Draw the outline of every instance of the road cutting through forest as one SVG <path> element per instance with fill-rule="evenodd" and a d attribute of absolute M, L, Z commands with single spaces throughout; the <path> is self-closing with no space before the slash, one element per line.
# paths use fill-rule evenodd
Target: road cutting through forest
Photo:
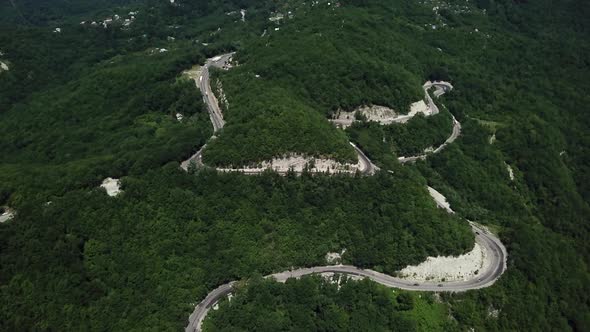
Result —
<path fill-rule="evenodd" d="M 308 172 L 315 173 L 323 173 L 327 172 L 336 173 L 354 173 L 359 170 L 362 174 L 371 175 L 380 169 L 355 145 L 350 143 L 357 155 L 358 164 L 343 164 L 328 159 L 316 158 L 306 158 L 301 156 L 297 156 L 286 158 L 278 158 L 268 162 L 261 163 L 264 167 L 221 168 L 217 168 L 218 171 L 227 172 L 239 172 L 250 175 L 259 174 L 269 169 L 272 169 L 280 174 L 285 174 L 291 171 L 297 173 L 301 173 L 305 168 Z M 228 53 L 208 59 L 200 72 L 200 76 L 188 75 L 194 80 L 202 95 L 211 119 L 213 125 L 214 133 L 211 139 L 216 139 L 215 134 L 224 127 L 225 123 L 222 112 L 217 99 L 212 91 L 210 83 L 210 75 L 209 71 L 211 67 L 220 68 L 224 69 L 229 68 L 234 53 Z M 181 168 L 186 171 L 192 163 L 197 167 L 204 166 L 202 155 L 203 151 L 206 147 L 206 144 L 189 158 L 181 163 Z M 318 165 L 315 167 L 307 167 L 307 164 L 313 164 Z M 302 158 L 307 159 L 302 162 Z"/>
<path fill-rule="evenodd" d="M 312 173 L 354 173 L 358 171 L 366 175 L 371 175 L 380 169 L 357 146 L 351 143 L 357 155 L 358 164 L 343 164 L 327 159 L 315 159 L 298 156 L 283 158 L 277 158 L 270 161 L 261 163 L 261 167 L 221 168 L 217 170 L 224 172 L 239 172 L 250 175 L 259 174 L 270 168 L 280 174 L 285 174 L 290 171 L 301 173 L 304 169 Z M 210 67 L 227 69 L 231 66 L 231 62 L 234 52 L 216 56 L 208 59 L 200 71 L 194 72 L 188 71 L 189 77 L 194 80 L 201 93 L 212 123 L 214 131 L 212 139 L 216 138 L 215 134 L 224 127 L 225 123 L 219 103 L 211 88 L 210 81 Z M 427 103 L 425 115 L 433 115 L 439 113 L 438 108 L 428 93 L 429 88 L 435 88 L 434 94 L 437 98 L 454 88 L 450 83 L 442 81 L 428 81 L 423 86 Z M 461 131 L 461 123 L 451 114 L 453 122 L 453 129 L 451 134 L 444 143 L 432 151 L 418 155 L 398 158 L 399 163 L 414 162 L 418 160 L 424 160 L 428 155 L 438 153 L 458 138 Z M 192 163 L 198 167 L 204 166 L 202 159 L 202 154 L 206 144 L 188 159 L 181 163 L 181 168 L 186 171 Z M 400 117 L 405 121 L 398 120 L 393 122 L 405 122 L 420 112 L 416 111 Z M 323 165 L 323 167 L 307 167 L 307 164 Z M 306 162 L 301 162 L 302 158 L 306 158 Z"/>
<path fill-rule="evenodd" d="M 426 159 L 429 155 L 438 153 L 444 149 L 448 145 L 452 143 L 460 136 L 461 130 L 461 123 L 456 119 L 452 113 L 451 114 L 453 125 L 452 134 L 447 138 L 445 142 L 432 151 L 423 153 L 415 156 L 403 157 L 405 156 L 398 157 L 398 161 L 401 163 L 413 162 Z M 449 91 L 453 89 L 453 87 L 450 83 L 442 81 L 433 81 L 435 82 L 428 81 L 424 85 L 425 96 L 428 102 L 428 106 L 431 110 L 431 114 L 435 114 L 439 113 L 439 110 L 429 94 L 428 90 L 433 87 L 435 88 L 434 95 L 437 98 Z"/>
<path fill-rule="evenodd" d="M 389 275 L 369 269 L 361 269 L 357 267 L 348 265 L 329 265 L 283 271 L 265 277 L 274 279 L 279 282 L 284 282 L 290 278 L 299 278 L 306 275 L 315 274 L 337 273 L 357 277 L 367 278 L 384 286 L 414 291 L 430 291 L 439 292 L 443 291 L 458 292 L 478 289 L 491 286 L 502 274 L 506 268 L 507 253 L 506 249 L 499 239 L 486 228 L 469 221 L 470 226 L 475 236 L 476 245 L 487 253 L 484 257 L 487 261 L 482 266 L 483 268 L 464 280 L 442 281 L 416 281 L 410 276 L 402 278 Z M 215 139 L 215 133 L 222 129 L 225 124 L 222 113 L 217 100 L 211 89 L 209 78 L 209 71 L 210 67 L 223 68 L 228 68 L 234 53 L 228 53 L 208 59 L 201 72 L 199 77 L 192 77 L 203 95 L 214 129 L 214 134 L 211 139 Z M 218 302 L 232 293 L 236 280 L 222 285 L 210 292 L 195 308 L 189 319 L 189 323 L 185 330 L 189 332 L 196 332 L 201 331 L 201 325 L 207 314 Z M 428 93 L 429 88 L 436 88 L 434 94 L 436 98 L 453 88 L 448 82 L 428 82 L 423 86 L 428 103 L 429 111 L 438 113 L 438 108 Z M 351 143 L 357 154 L 359 161 L 357 166 L 360 173 L 371 175 L 379 170 L 357 146 Z M 429 193 L 439 207 L 450 213 L 454 213 L 443 195 L 428 186 Z M 440 146 L 430 153 L 438 153 L 459 136 L 461 125 L 453 116 L 453 131 L 450 137 Z M 206 147 L 206 143 L 199 151 L 181 164 L 182 169 L 187 170 L 191 164 L 198 166 L 203 166 L 202 153 Z M 221 171 L 236 171 L 248 174 L 258 174 L 264 171 L 269 167 L 225 169 L 217 169 Z M 403 163 L 426 158 L 427 154 L 410 157 L 400 157 L 399 161 Z M 273 170 L 284 173 L 288 170 L 276 169 Z"/>
<path fill-rule="evenodd" d="M 265 276 L 265 278 L 272 278 L 279 282 L 284 283 L 290 278 L 300 278 L 307 275 L 316 274 L 336 273 L 356 277 L 367 278 L 379 284 L 389 287 L 412 291 L 443 292 L 460 292 L 479 289 L 491 286 L 503 273 L 506 269 L 507 253 L 506 249 L 499 239 L 485 227 L 469 222 L 475 237 L 476 246 L 480 247 L 487 253 L 485 257 L 486 261 L 482 269 L 471 275 L 467 279 L 450 281 L 425 280 L 413 280 L 411 276 L 402 278 L 389 275 L 369 269 L 363 269 L 349 265 L 330 265 L 288 270 Z M 237 281 L 233 281 L 222 285 L 210 292 L 195 308 L 193 312 L 189 317 L 189 323 L 185 330 L 187 332 L 202 332 L 202 323 L 209 311 L 221 300 L 227 297 L 232 293 Z M 450 208 L 444 196 L 429 187 L 430 192 L 438 207 L 444 209 L 450 213 L 454 213 Z M 452 265 L 452 260 L 447 259 L 447 264 Z M 438 195 L 433 195 L 434 191 Z"/>

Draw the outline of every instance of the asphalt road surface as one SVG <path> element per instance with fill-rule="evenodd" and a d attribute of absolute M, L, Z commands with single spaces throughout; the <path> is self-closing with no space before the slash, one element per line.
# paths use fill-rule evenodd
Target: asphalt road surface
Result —
<path fill-rule="evenodd" d="M 372 162 L 354 143 L 350 142 L 350 144 L 355 150 L 357 154 L 360 164 L 361 162 L 361 166 L 359 169 L 362 173 L 368 175 L 372 175 L 376 173 L 380 168 L 373 164 Z"/>
<path fill-rule="evenodd" d="M 409 157 L 398 157 L 398 161 L 401 163 L 414 162 L 417 160 L 423 160 L 427 158 L 429 154 L 434 154 L 438 153 L 444 149 L 448 145 L 452 143 L 460 136 L 461 130 L 461 125 L 459 121 L 451 114 L 453 122 L 453 129 L 451 134 L 444 143 L 439 146 L 431 152 Z"/>
<path fill-rule="evenodd" d="M 448 145 L 452 143 L 460 136 L 461 130 L 461 125 L 459 121 L 451 114 L 453 122 L 453 129 L 451 134 L 444 143 L 439 146 L 431 152 L 425 153 L 419 155 L 407 157 L 398 157 L 398 161 L 401 163 L 414 162 L 418 160 L 422 160 L 426 159 L 428 155 L 438 153 L 444 149 Z M 436 114 L 439 113 L 439 110 L 427 91 L 429 88 L 434 87 L 437 89 L 435 95 L 438 97 L 442 95 L 446 92 L 451 90 L 453 87 L 450 83 L 446 82 L 427 82 L 424 86 L 425 91 L 427 100 L 430 107 L 433 111 L 432 114 Z"/>
<path fill-rule="evenodd" d="M 506 268 L 507 253 L 506 249 L 499 239 L 493 234 L 488 232 L 486 228 L 481 227 L 469 220 L 470 225 L 475 236 L 475 241 L 488 252 L 486 257 L 489 261 L 488 268 L 479 272 L 474 278 L 464 281 L 432 282 L 417 282 L 395 277 L 369 269 L 361 269 L 354 266 L 346 265 L 322 266 L 289 270 L 265 276 L 265 278 L 273 278 L 279 282 L 285 282 L 290 278 L 299 278 L 306 275 L 328 273 L 338 273 L 351 276 L 363 277 L 388 287 L 414 291 L 459 292 L 489 287 L 502 275 Z M 194 311 L 189 318 L 189 324 L 184 331 L 191 332 L 200 332 L 202 322 L 211 308 L 222 299 L 226 297 L 232 292 L 235 281 L 220 286 L 208 294 L 205 299 L 196 306 Z M 431 195 L 438 206 L 450 213 L 455 213 L 448 205 L 443 195 Z"/>
<path fill-rule="evenodd" d="M 422 282 L 418 283 L 388 275 L 368 269 L 361 269 L 350 265 L 322 266 L 285 271 L 266 276 L 268 278 L 273 278 L 280 282 L 284 282 L 290 278 L 299 278 L 303 276 L 316 273 L 339 273 L 347 275 L 365 277 L 384 286 L 417 291 L 443 291 L 458 292 L 482 288 L 490 286 L 499 278 L 506 268 L 507 251 L 499 239 L 485 230 L 470 222 L 477 243 L 486 249 L 491 262 L 488 269 L 479 273 L 474 279 L 463 281 L 442 282 L 438 283 L 428 282 Z M 202 74 L 197 83 L 207 106 L 215 132 L 223 128 L 224 124 L 223 116 L 217 100 L 211 89 L 209 79 L 209 70 L 211 66 L 222 68 L 227 65 L 233 53 L 229 53 L 209 59 L 204 66 Z M 189 323 L 185 330 L 189 332 L 201 331 L 201 325 L 208 312 L 218 301 L 231 294 L 235 281 L 222 285 L 211 292 L 196 306 L 194 311 L 189 318 Z M 378 169 L 358 147 L 351 143 L 356 152 L 361 163 L 361 169 L 364 174 L 374 174 Z M 448 144 L 452 143 L 460 134 L 460 123 L 453 117 L 454 124 L 453 133 L 442 146 L 436 149 L 434 153 L 440 151 Z M 202 165 L 202 153 L 204 146 L 188 160 L 182 163 L 181 167 L 186 170 L 191 162 Z M 436 81 L 432 86 L 439 86 L 437 96 L 453 87 L 443 81 L 440 85 Z M 438 110 L 429 95 L 427 93 L 428 102 Z M 406 158 L 423 158 L 421 156 Z"/>
<path fill-rule="evenodd" d="M 211 89 L 210 80 L 210 75 L 209 71 L 210 67 L 224 68 L 229 62 L 234 53 L 228 53 L 208 59 L 203 67 L 202 74 L 197 83 L 209 112 L 210 118 L 214 128 L 214 133 L 218 131 L 224 127 L 225 123 L 222 112 L 219 106 L 217 99 Z"/>
<path fill-rule="evenodd" d="M 266 278 L 273 278 L 279 282 L 284 282 L 290 278 L 299 278 L 305 275 L 327 273 L 336 273 L 367 278 L 375 282 L 388 287 L 413 291 L 458 292 L 479 289 L 491 286 L 502 274 L 506 268 L 507 253 L 505 248 L 498 238 L 484 229 L 470 222 L 477 243 L 487 250 L 490 261 L 488 270 L 480 271 L 475 278 L 465 281 L 433 282 L 416 282 L 395 277 L 369 269 L 361 269 L 354 266 L 346 265 L 322 266 L 284 271 L 266 276 Z M 202 323 L 208 312 L 213 306 L 232 292 L 235 281 L 220 286 L 208 294 L 204 300 L 198 304 L 189 318 L 189 323 L 185 330 L 187 332 L 200 332 Z"/>
<path fill-rule="evenodd" d="M 209 67 L 224 68 L 229 64 L 234 53 L 228 53 L 208 59 L 202 69 L 201 76 L 195 79 L 195 81 L 201 93 L 212 123 L 214 131 L 213 140 L 215 137 L 215 133 L 224 127 L 225 123 L 222 112 L 217 99 L 211 88 Z M 181 163 L 181 168 L 186 171 L 187 171 L 191 163 L 193 163 L 198 166 L 202 166 L 202 153 L 206 145 L 205 145 L 188 159 Z"/>

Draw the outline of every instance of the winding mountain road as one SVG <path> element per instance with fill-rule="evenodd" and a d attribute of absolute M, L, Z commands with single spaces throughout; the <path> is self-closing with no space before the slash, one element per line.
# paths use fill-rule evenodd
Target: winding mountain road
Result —
<path fill-rule="evenodd" d="M 197 78 L 195 78 L 195 82 L 202 94 L 204 103 L 206 104 L 214 130 L 214 133 L 211 139 L 216 139 L 215 134 L 224 127 L 225 123 L 223 118 L 223 114 L 218 101 L 215 95 L 212 91 L 210 83 L 210 75 L 209 70 L 211 67 L 222 68 L 226 68 L 230 62 L 232 57 L 236 53 L 228 53 L 208 59 L 202 69 L 201 75 Z M 372 175 L 379 169 L 355 144 L 350 143 L 357 155 L 359 163 L 359 171 L 363 174 L 368 175 Z M 202 159 L 203 150 L 206 148 L 206 144 L 188 159 L 181 163 L 181 168 L 186 171 L 192 163 L 198 166 L 204 166 Z M 221 171 L 231 171 L 240 172 L 249 175 L 259 174 L 265 171 L 267 168 L 242 168 L 240 169 L 217 169 Z M 278 171 L 279 174 L 286 174 L 288 171 Z"/>
<path fill-rule="evenodd" d="M 459 121 L 451 114 L 453 122 L 453 129 L 451 134 L 443 144 L 439 146 L 434 150 L 430 152 L 414 156 L 408 157 L 398 157 L 398 161 L 401 163 L 414 162 L 418 160 L 425 160 L 429 155 L 438 153 L 444 149 L 448 145 L 452 143 L 460 136 L 461 130 L 461 125 Z"/>
<path fill-rule="evenodd" d="M 506 268 L 507 253 L 505 248 L 498 238 L 473 222 L 469 222 L 478 244 L 487 251 L 490 262 L 487 269 L 479 272 L 476 277 L 468 280 L 441 282 L 417 282 L 392 276 L 369 269 L 362 269 L 348 265 L 321 266 L 284 271 L 269 275 L 264 278 L 273 278 L 279 282 L 284 282 L 290 278 L 299 278 L 303 276 L 312 274 L 335 273 L 367 278 L 382 285 L 389 287 L 415 291 L 439 291 L 459 292 L 489 287 L 499 278 Z M 227 53 L 207 60 L 200 77 L 194 80 L 202 93 L 214 128 L 212 139 L 216 138 L 215 133 L 222 129 L 225 123 L 219 104 L 210 87 L 209 72 L 210 67 L 224 68 L 228 65 L 233 53 Z M 189 324 L 184 331 L 191 332 L 200 332 L 202 323 L 210 309 L 222 299 L 226 297 L 233 291 L 236 280 L 222 285 L 209 293 L 195 308 L 189 319 Z M 358 147 L 351 143 L 358 156 L 360 165 L 359 170 L 365 174 L 374 174 L 378 169 Z M 444 82 L 427 82 L 424 87 L 426 92 L 431 86 L 436 88 L 435 94 L 436 98 L 452 88 L 451 84 Z M 453 132 L 444 144 L 435 149 L 432 153 L 436 153 L 455 140 L 460 134 L 460 123 L 453 117 Z M 182 169 L 187 170 L 190 164 L 202 165 L 202 152 L 206 145 L 190 158 L 181 164 Z M 433 195 L 437 205 L 451 213 L 453 213 L 443 195 Z M 426 154 L 412 157 L 400 157 L 400 163 L 426 158 Z M 438 109 L 427 92 L 426 94 L 429 105 L 434 112 L 438 112 Z M 264 171 L 259 169 L 248 170 L 242 169 L 245 174 L 256 174 Z"/>
<path fill-rule="evenodd" d="M 447 138 L 445 142 L 432 151 L 423 153 L 419 155 L 407 157 L 402 156 L 398 157 L 398 161 L 403 164 L 403 163 L 414 162 L 418 160 L 425 160 L 429 155 L 438 153 L 444 149 L 448 145 L 452 143 L 460 136 L 461 130 L 461 124 L 451 113 L 453 124 L 452 134 Z M 432 110 L 432 114 L 440 113 L 438 108 L 429 94 L 427 90 L 433 87 L 436 89 L 434 94 L 437 98 L 454 88 L 449 82 L 438 81 L 432 82 L 428 81 L 423 86 L 428 103 L 429 108 Z"/>
<path fill-rule="evenodd" d="M 396 288 L 413 291 L 454 292 L 460 292 L 479 289 L 491 286 L 502 274 L 506 268 L 507 252 L 504 246 L 496 236 L 490 233 L 484 228 L 470 221 L 470 225 L 475 235 L 475 241 L 487 251 L 490 261 L 489 268 L 478 273 L 477 277 L 464 281 L 434 282 L 422 282 L 418 283 L 410 280 L 395 277 L 369 269 L 361 269 L 354 266 L 347 265 L 321 266 L 291 270 L 281 272 L 265 276 L 265 278 L 273 278 L 277 281 L 283 283 L 290 278 L 299 278 L 306 275 L 328 273 L 334 273 L 367 278 L 386 287 Z M 232 293 L 236 280 L 220 286 L 208 294 L 195 308 L 189 319 L 189 323 L 185 330 L 187 332 L 200 332 L 202 323 L 210 309 L 222 299 Z"/>
<path fill-rule="evenodd" d="M 372 162 L 364 153 L 361 149 L 357 147 L 354 143 L 350 142 L 350 144 L 355 150 L 357 154 L 359 161 L 361 164 L 361 173 L 368 175 L 372 175 L 376 173 L 380 168 L 374 164 Z"/>
<path fill-rule="evenodd" d="M 224 127 L 225 123 L 218 101 L 210 86 L 210 67 L 223 68 L 229 63 L 234 53 L 228 53 L 208 59 L 202 68 L 202 72 L 198 78 L 194 78 L 195 83 L 201 92 L 203 99 L 208 111 L 213 128 L 214 133 L 211 139 L 214 139 L 217 132 Z M 202 157 L 202 153 L 206 146 L 206 144 L 188 159 L 181 163 L 181 168 L 187 172 L 189 167 L 193 162 L 196 166 L 203 166 Z"/>

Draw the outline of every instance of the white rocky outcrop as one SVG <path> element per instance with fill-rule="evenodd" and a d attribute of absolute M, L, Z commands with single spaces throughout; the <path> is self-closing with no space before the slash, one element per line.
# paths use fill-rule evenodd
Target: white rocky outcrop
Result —
<path fill-rule="evenodd" d="M 406 114 L 399 114 L 394 110 L 385 106 L 375 105 L 365 106 L 361 106 L 350 112 L 342 111 L 338 111 L 330 121 L 339 127 L 346 128 L 356 121 L 356 115 L 360 114 L 369 121 L 379 122 L 382 125 L 388 125 L 394 123 L 405 123 L 417 115 L 422 114 L 425 116 L 431 116 L 439 113 L 439 109 L 434 103 L 428 94 L 428 89 L 435 88 L 434 94 L 437 98 L 453 88 L 450 83 L 442 81 L 433 82 L 428 81 L 423 84 L 423 89 L 425 93 L 425 98 L 410 105 L 410 111 Z"/>
<path fill-rule="evenodd" d="M 0 214 L 0 223 L 3 223 L 8 221 L 15 217 L 13 216 L 15 215 L 13 211 L 7 208 L 6 207 L 4 212 Z"/>
<path fill-rule="evenodd" d="M 408 266 L 399 272 L 400 277 L 418 281 L 432 281 L 436 282 L 451 281 L 466 281 L 475 278 L 480 271 L 484 271 L 488 269 L 490 260 L 486 258 L 488 253 L 485 247 L 475 243 L 473 250 L 465 254 L 456 257 L 452 256 L 448 256 L 428 257 L 425 262 L 415 266 Z"/>
<path fill-rule="evenodd" d="M 118 195 L 122 192 L 120 188 L 120 180 L 109 177 L 104 180 L 100 186 L 102 188 L 104 188 L 109 196 L 114 197 Z"/>
<path fill-rule="evenodd" d="M 476 236 L 476 242 L 473 249 L 468 253 L 458 256 L 445 256 L 429 257 L 419 265 L 409 266 L 399 271 L 399 277 L 419 282 L 428 281 L 434 282 L 455 281 L 466 281 L 476 278 L 480 271 L 486 271 L 490 267 L 492 260 L 485 245 L 480 245 Z M 428 187 L 429 192 L 439 208 L 443 208 L 450 213 L 454 213 L 449 204 L 445 196 L 433 188 Z"/>
<path fill-rule="evenodd" d="M 286 173 L 291 170 L 297 173 L 301 173 L 306 169 L 313 173 L 323 172 L 336 173 L 347 173 L 352 174 L 358 171 L 363 172 L 366 166 L 359 159 L 359 162 L 355 164 L 349 163 L 341 163 L 331 159 L 319 158 L 315 158 L 298 154 L 294 154 L 289 156 L 279 158 L 275 158 L 269 161 L 265 161 L 261 162 L 255 166 L 238 168 L 217 168 L 218 171 L 225 172 L 241 172 L 247 174 L 257 174 L 269 169 L 273 170 L 279 173 Z"/>
<path fill-rule="evenodd" d="M 344 249 L 340 252 L 328 252 L 325 257 L 326 263 L 329 264 L 340 264 L 342 261 L 342 256 L 346 251 L 346 249 Z"/>
<path fill-rule="evenodd" d="M 509 164 L 506 163 L 505 165 L 510 179 L 512 181 L 516 180 L 515 179 L 514 172 L 512 168 Z"/>

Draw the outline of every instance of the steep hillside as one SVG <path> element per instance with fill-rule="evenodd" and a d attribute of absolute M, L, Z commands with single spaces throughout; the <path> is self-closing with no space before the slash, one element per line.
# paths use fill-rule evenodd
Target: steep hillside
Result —
<path fill-rule="evenodd" d="M 590 325 L 590 138 L 589 97 L 590 83 L 589 1 L 437 0 L 414 1 L 358 0 L 329 1 L 175 0 L 70 2 L 15 0 L 0 5 L 0 169 L 0 330 L 83 331 L 178 330 L 184 328 L 196 304 L 220 285 L 240 279 L 233 302 L 225 299 L 205 323 L 205 330 L 382 330 L 585 331 Z M 281 284 L 260 280 L 260 275 L 326 264 L 326 254 L 341 253 L 343 263 L 390 274 L 432 256 L 464 254 L 474 247 L 474 237 L 466 220 L 478 222 L 496 233 L 508 250 L 507 269 L 491 287 L 461 293 L 389 291 L 367 280 L 339 285 L 313 277 Z M 246 165 L 288 154 L 328 157 L 346 162 L 356 158 L 351 141 L 382 169 L 374 175 L 276 174 L 269 170 L 257 175 L 225 174 L 208 167 L 181 169 L 179 163 L 207 143 L 203 156 L 206 165 Z M 361 116 L 345 131 L 330 123 L 335 114 L 375 105 L 400 114 L 408 113 L 411 104 L 425 97 L 422 85 L 430 79 L 452 82 L 453 90 L 434 99 L 442 112 L 428 117 L 420 115 L 405 123 L 381 124 Z M 212 70 L 212 89 L 221 100 L 226 123 L 213 140 L 208 110 L 195 83 L 181 74 L 189 68 L 199 69 L 210 57 L 235 51 L 231 70 Z M 400 164 L 398 156 L 422 152 L 447 138 L 454 118 L 461 123 L 461 135 L 443 150 L 415 163 Z M 437 208 L 426 186 L 443 193 L 455 214 Z M 107 177 L 121 179 L 119 195 L 111 197 L 99 184 Z"/>

